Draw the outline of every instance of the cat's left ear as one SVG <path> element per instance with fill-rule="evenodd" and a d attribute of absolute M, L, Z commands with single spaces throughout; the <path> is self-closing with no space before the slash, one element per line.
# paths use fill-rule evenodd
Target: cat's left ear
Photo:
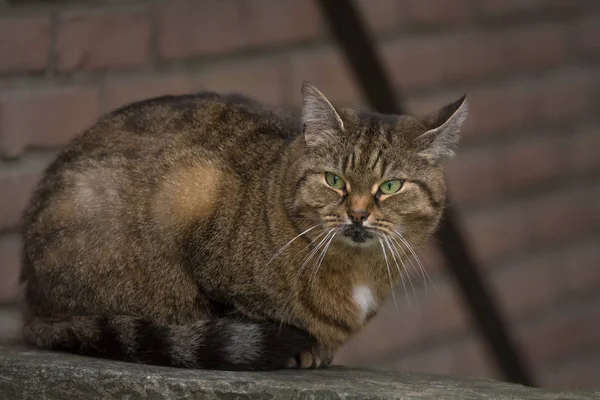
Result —
<path fill-rule="evenodd" d="M 323 142 L 330 137 L 334 137 L 336 133 L 343 130 L 343 121 L 333 106 L 319 90 L 305 81 L 302 86 L 302 118 L 305 141 L 308 146 L 313 146 Z"/>
<path fill-rule="evenodd" d="M 422 121 L 428 129 L 427 131 L 415 139 L 415 144 L 418 150 L 419 154 L 427 158 L 433 162 L 437 162 L 442 157 L 452 157 L 454 154 L 454 150 L 460 138 L 459 133 L 460 129 L 468 114 L 468 107 L 465 94 L 458 100 L 423 118 Z"/>

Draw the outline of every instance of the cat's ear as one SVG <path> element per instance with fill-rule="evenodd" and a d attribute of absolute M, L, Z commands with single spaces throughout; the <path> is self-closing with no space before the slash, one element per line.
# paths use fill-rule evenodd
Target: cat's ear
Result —
<path fill-rule="evenodd" d="M 339 115 L 333 106 L 319 90 L 307 82 L 304 82 L 302 86 L 302 119 L 304 136 L 307 145 L 312 146 L 321 143 L 331 137 L 334 137 L 336 132 L 343 130 L 343 122 Z"/>
<path fill-rule="evenodd" d="M 424 156 L 433 162 L 437 161 L 442 157 L 452 157 L 454 154 L 454 150 L 459 140 L 459 131 L 468 114 L 468 107 L 465 94 L 461 98 L 454 102 L 443 107 L 439 110 L 423 118 L 422 121 L 428 129 L 426 132 L 416 138 L 415 143 L 420 155 Z"/>

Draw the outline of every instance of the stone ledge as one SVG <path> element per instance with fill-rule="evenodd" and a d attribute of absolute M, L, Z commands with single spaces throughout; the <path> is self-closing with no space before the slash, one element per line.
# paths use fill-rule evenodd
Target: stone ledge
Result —
<path fill-rule="evenodd" d="M 522 399 L 553 400 L 600 399 L 600 393 L 570 393 L 541 390 L 484 379 L 469 379 L 440 376 L 420 375 L 368 370 L 348 369 L 337 367 L 321 370 L 301 371 L 295 370 L 268 372 L 229 372 L 198 370 L 188 370 L 130 364 L 37 350 L 16 344 L 0 345 L 0 398 L 5 399 L 142 399 L 244 399 L 248 400 L 257 399 L 373 399 L 443 399 L 447 400 L 468 399 Z"/>

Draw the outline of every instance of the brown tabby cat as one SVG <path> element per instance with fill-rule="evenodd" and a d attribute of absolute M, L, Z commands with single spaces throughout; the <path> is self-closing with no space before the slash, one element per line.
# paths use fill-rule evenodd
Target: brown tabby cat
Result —
<path fill-rule="evenodd" d="M 439 159 L 451 155 L 468 108 L 464 97 L 423 119 L 335 109 L 317 89 L 306 83 L 302 87 L 302 121 L 239 96 L 221 96 L 213 93 L 162 97 L 129 105 L 108 115 L 64 149 L 40 182 L 24 217 L 24 246 L 22 280 L 24 284 L 24 338 L 38 347 L 135 362 L 197 368 L 241 369 L 310 368 L 329 364 L 335 351 L 372 318 L 400 278 L 402 260 L 433 233 L 444 206 L 445 185 Z"/>

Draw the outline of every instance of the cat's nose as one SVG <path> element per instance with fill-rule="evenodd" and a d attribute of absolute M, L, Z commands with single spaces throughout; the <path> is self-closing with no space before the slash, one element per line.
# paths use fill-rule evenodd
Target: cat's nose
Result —
<path fill-rule="evenodd" d="M 352 221 L 358 223 L 362 222 L 368 218 L 369 214 L 366 209 L 360 209 L 356 210 L 351 210 L 347 213 Z"/>

